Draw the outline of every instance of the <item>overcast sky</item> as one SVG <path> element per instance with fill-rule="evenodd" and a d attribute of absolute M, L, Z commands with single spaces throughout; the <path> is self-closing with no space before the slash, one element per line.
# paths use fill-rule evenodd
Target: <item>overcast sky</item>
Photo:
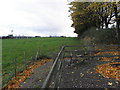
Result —
<path fill-rule="evenodd" d="M 51 35 L 68 36 L 76 36 L 76 35 L 74 32 L 73 34 L 74 28 L 70 27 L 72 23 L 72 22 L 69 16 L 70 14 L 68 11 L 69 9 L 67 4 L 70 3 L 66 0 L 0 0 L 0 36 L 11 34 L 11 30 L 13 30 L 13 34 L 16 35 L 38 36 L 47 36 Z"/>

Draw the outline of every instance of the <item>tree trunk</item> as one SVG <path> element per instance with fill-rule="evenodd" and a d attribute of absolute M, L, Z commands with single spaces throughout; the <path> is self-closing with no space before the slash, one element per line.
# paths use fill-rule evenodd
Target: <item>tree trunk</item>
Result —
<path fill-rule="evenodd" d="M 108 17 L 106 15 L 104 21 L 105 19 L 105 28 L 108 28 L 108 24 L 107 19 Z"/>
<path fill-rule="evenodd" d="M 103 11 L 103 6 L 102 8 L 102 19 L 101 17 L 102 21 L 102 30 L 104 26 L 104 22 Z M 103 4 L 103 3 L 102 2 L 102 4 Z"/>
<path fill-rule="evenodd" d="M 119 38 L 120 33 L 119 22 L 118 17 L 117 6 L 118 5 L 114 4 L 114 9 L 116 21 L 116 35 L 118 42 L 119 43 L 120 43 Z"/>
<path fill-rule="evenodd" d="M 104 26 L 104 20 L 103 15 L 101 19 L 102 19 L 101 25 L 102 23 L 102 30 Z"/>

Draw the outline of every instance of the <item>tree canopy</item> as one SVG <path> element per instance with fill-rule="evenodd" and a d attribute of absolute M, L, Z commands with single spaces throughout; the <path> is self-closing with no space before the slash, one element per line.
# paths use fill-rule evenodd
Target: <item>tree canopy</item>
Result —
<path fill-rule="evenodd" d="M 99 28 L 97 29 L 110 28 L 112 27 L 109 27 L 109 25 L 114 27 L 115 29 L 116 27 L 116 34 L 117 36 L 120 32 L 120 0 L 119 2 L 115 3 L 117 2 L 72 2 L 68 5 L 70 5 L 69 9 L 70 8 L 71 15 L 70 15 L 73 22 L 73 24 L 71 26 L 75 28 L 75 31 L 74 32 L 78 34 L 78 36 L 82 35 L 86 30 L 89 30 L 89 28 L 94 27 Z"/>

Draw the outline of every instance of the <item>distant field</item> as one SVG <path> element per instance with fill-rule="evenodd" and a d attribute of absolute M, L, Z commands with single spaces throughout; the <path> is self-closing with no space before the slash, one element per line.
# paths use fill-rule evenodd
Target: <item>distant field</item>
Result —
<path fill-rule="evenodd" d="M 35 55 L 38 50 L 39 47 L 40 51 L 40 56 L 43 57 L 43 56 L 46 57 L 52 58 L 52 56 L 54 52 L 58 52 L 60 50 L 60 46 L 65 45 L 78 45 L 82 42 L 76 38 L 67 38 L 69 37 L 65 38 L 61 37 L 62 38 L 48 38 L 44 37 L 46 38 L 37 38 L 21 39 L 6 39 L 2 41 L 2 46 L 3 44 L 2 51 L 2 65 L 3 75 L 8 76 L 9 73 L 12 72 L 13 72 L 13 66 L 14 68 L 13 61 L 15 56 L 17 59 L 17 63 L 20 63 L 16 66 L 18 67 L 22 67 L 24 60 L 23 61 L 24 57 L 24 51 L 26 51 L 26 59 L 28 60 L 33 56 Z"/>

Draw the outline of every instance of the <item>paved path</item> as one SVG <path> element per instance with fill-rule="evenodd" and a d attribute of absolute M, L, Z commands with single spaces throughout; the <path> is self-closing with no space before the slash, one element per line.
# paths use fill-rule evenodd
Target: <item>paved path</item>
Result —
<path fill-rule="evenodd" d="M 118 85 L 116 80 L 115 79 L 111 79 L 105 78 L 99 74 L 95 72 L 95 68 L 98 64 L 99 65 L 106 63 L 108 63 L 111 61 L 101 61 L 94 59 L 96 60 L 92 59 L 94 60 L 87 60 L 87 61 L 83 63 L 77 62 L 77 63 L 70 66 L 69 65 L 69 60 L 65 60 L 64 64 L 63 65 L 62 76 L 60 88 L 115 88 L 119 87 L 116 85 Z"/>
<path fill-rule="evenodd" d="M 68 59 L 66 60 L 64 60 L 64 62 L 62 72 L 62 77 L 61 81 L 60 88 L 118 88 L 118 85 L 116 80 L 115 79 L 105 78 L 99 74 L 95 72 L 95 68 L 97 65 L 101 65 L 102 64 L 112 62 L 110 61 L 100 61 L 95 59 L 91 60 L 88 60 L 82 63 L 81 62 L 77 62 L 76 64 L 69 65 L 69 61 L 71 60 Z M 32 74 L 31 74 L 29 78 L 27 78 L 24 82 L 20 84 L 20 88 L 41 88 L 42 85 L 52 65 L 52 62 L 47 62 L 47 63 L 34 70 Z"/>
<path fill-rule="evenodd" d="M 48 62 L 43 65 L 35 69 L 31 75 L 22 83 L 20 84 L 20 88 L 40 88 L 42 85 L 46 77 L 47 76 L 50 69 L 52 65 L 52 62 Z"/>

